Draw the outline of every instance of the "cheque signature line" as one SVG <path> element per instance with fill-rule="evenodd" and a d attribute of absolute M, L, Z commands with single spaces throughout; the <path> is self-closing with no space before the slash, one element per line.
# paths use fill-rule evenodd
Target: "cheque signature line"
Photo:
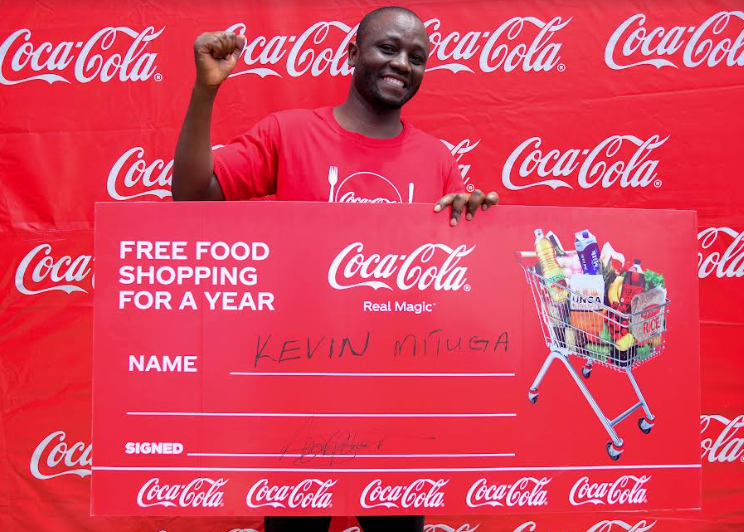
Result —
<path fill-rule="evenodd" d="M 497 377 L 515 377 L 515 373 L 350 373 L 328 372 L 230 372 L 230 375 L 237 376 L 271 376 L 294 377 L 397 377 L 421 378 L 440 377 L 464 377 L 469 378 L 482 377 L 486 378 Z"/>
<path fill-rule="evenodd" d="M 492 457 L 515 457 L 516 453 L 470 453 L 468 454 L 355 454 L 354 458 L 469 458 Z M 302 457 L 306 456 L 302 454 L 258 453 L 187 453 L 187 456 L 212 457 L 243 457 L 250 458 Z M 319 454 L 314 456 L 322 458 L 329 458 L 338 457 L 338 455 L 328 454 Z"/>
<path fill-rule="evenodd" d="M 193 417 L 291 417 L 342 418 L 485 418 L 516 417 L 517 413 L 287 413 L 265 412 L 141 412 L 133 411 L 126 414 L 133 416 L 170 416 Z"/>
<path fill-rule="evenodd" d="M 376 473 L 389 472 L 393 473 L 402 472 L 498 472 L 521 471 L 572 471 L 595 470 L 635 470 L 658 469 L 702 469 L 701 464 L 650 464 L 646 465 L 619 465 L 597 466 L 569 466 L 527 467 L 455 468 L 308 468 L 247 468 L 225 467 L 155 467 L 133 466 L 92 466 L 92 470 L 107 471 L 213 471 L 236 472 L 291 472 L 314 473 Z"/>

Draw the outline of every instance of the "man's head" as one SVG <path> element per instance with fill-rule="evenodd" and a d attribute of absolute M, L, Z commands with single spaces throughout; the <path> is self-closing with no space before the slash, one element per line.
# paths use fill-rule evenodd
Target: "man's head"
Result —
<path fill-rule="evenodd" d="M 391 110 L 398 109 L 415 95 L 422 81 L 429 50 L 429 39 L 425 28 L 418 16 L 408 9 L 392 6 L 378 9 L 367 14 L 362 20 L 357 31 L 356 41 L 349 44 L 349 64 L 355 68 L 352 84 L 354 90 L 372 107 L 382 110 Z"/>

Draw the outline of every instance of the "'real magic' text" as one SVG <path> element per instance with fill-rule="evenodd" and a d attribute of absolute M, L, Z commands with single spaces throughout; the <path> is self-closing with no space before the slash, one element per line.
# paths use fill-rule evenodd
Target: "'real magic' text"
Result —
<path fill-rule="evenodd" d="M 396 301 L 376 302 L 365 300 L 362 306 L 364 312 L 403 312 L 417 314 L 428 313 L 432 313 L 437 303 L 422 302 L 412 303 L 404 301 Z"/>

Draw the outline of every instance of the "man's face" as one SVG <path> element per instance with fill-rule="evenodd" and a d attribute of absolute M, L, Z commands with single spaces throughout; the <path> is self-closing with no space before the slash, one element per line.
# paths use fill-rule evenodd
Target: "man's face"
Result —
<path fill-rule="evenodd" d="M 428 35 L 422 23 L 409 14 L 392 11 L 380 14 L 370 25 L 361 43 L 349 43 L 349 64 L 355 68 L 352 82 L 355 89 L 363 99 L 375 108 L 387 110 L 399 109 L 402 105 L 412 98 L 419 88 L 423 78 L 429 47 Z"/>

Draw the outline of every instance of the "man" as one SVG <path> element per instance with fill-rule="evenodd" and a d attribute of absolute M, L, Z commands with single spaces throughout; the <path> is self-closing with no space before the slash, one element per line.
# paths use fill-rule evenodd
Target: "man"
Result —
<path fill-rule="evenodd" d="M 360 23 L 355 41 L 348 44 L 348 64 L 355 68 L 347 100 L 338 107 L 313 110 L 295 110 L 272 114 L 223 149 L 211 151 L 210 126 L 212 108 L 219 87 L 234 69 L 246 41 L 245 36 L 222 32 L 202 34 L 194 43 L 197 76 L 188 110 L 176 149 L 172 188 L 174 200 L 208 200 L 243 199 L 273 195 L 279 200 L 379 202 L 435 202 L 434 211 L 450 210 L 450 225 L 457 225 L 464 210 L 466 219 L 471 219 L 479 208 L 485 210 L 499 202 L 496 192 L 465 194 L 457 164 L 442 143 L 401 120 L 401 108 L 418 90 L 423 78 L 429 50 L 428 36 L 422 21 L 410 10 L 398 7 L 385 7 L 368 13 Z M 364 531 L 422 531 L 423 516 L 395 516 L 391 517 L 359 517 Z M 274 518 L 266 518 L 266 531 L 327 531 L 331 518 Z"/>

